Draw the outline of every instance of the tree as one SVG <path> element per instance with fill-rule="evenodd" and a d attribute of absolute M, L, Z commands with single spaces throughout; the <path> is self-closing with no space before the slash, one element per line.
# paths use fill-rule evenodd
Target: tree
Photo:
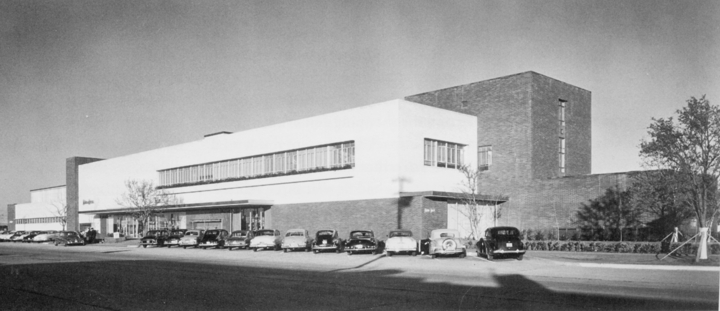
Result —
<path fill-rule="evenodd" d="M 66 230 L 67 220 L 68 208 L 67 201 L 64 196 L 58 195 L 56 199 L 52 201 L 51 205 L 52 207 L 51 212 L 56 216 L 60 218 L 63 231 Z"/>
<path fill-rule="evenodd" d="M 616 187 L 606 189 L 605 194 L 595 199 L 590 200 L 587 204 L 583 203 L 581 207 L 576 213 L 577 222 L 580 228 L 585 232 L 594 232 L 595 236 L 603 240 L 618 240 L 622 241 L 622 228 L 635 227 L 640 224 L 640 211 L 630 204 L 631 196 L 630 191 L 621 191 Z"/>
<path fill-rule="evenodd" d="M 706 221 L 712 220 L 717 213 L 718 207 L 716 196 L 718 192 L 718 182 L 720 178 L 720 107 L 712 105 L 703 95 L 700 99 L 692 97 L 687 101 L 687 106 L 675 111 L 678 115 L 676 123 L 672 117 L 665 119 L 654 119 L 648 130 L 650 138 L 642 141 L 640 155 L 648 166 L 660 169 L 672 170 L 682 184 L 686 185 L 684 199 L 685 203 L 692 207 L 697 218 L 697 223 L 703 233 L 697 259 L 706 259 L 707 235 L 708 228 L 711 224 Z"/>
<path fill-rule="evenodd" d="M 639 209 L 647 216 L 653 219 L 648 224 L 653 230 L 656 235 L 664 236 L 671 232 L 682 223 L 691 218 L 694 214 L 693 209 L 685 203 L 685 186 L 681 178 L 677 178 L 676 174 L 671 170 L 653 170 L 640 172 L 633 177 L 634 182 L 631 188 L 632 198 L 632 204 Z"/>
<path fill-rule="evenodd" d="M 480 167 L 474 169 L 467 165 L 460 165 L 457 170 L 463 174 L 463 179 L 461 183 L 461 190 L 463 197 L 461 200 L 462 205 L 458 207 L 458 211 L 467 219 L 470 225 L 471 235 L 471 239 L 477 239 L 481 236 L 480 227 L 480 223 L 484 214 L 483 209 L 491 208 L 491 212 L 494 227 L 497 225 L 497 221 L 501 216 L 501 209 L 496 202 L 506 198 L 500 195 L 481 195 L 479 191 L 479 182 L 484 169 Z M 494 203 L 489 207 L 488 202 Z"/>
<path fill-rule="evenodd" d="M 133 217 L 143 224 L 143 233 L 147 232 L 149 221 L 152 217 L 160 213 L 169 206 L 181 203 L 179 199 L 161 189 L 157 189 L 154 185 L 152 181 L 142 180 L 127 180 L 125 183 L 125 192 L 116 200 L 116 204 L 126 207 L 126 209 Z"/>

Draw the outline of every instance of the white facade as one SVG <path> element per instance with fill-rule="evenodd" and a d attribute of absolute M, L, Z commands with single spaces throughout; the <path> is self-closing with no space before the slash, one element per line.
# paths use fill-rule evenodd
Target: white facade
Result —
<path fill-rule="evenodd" d="M 346 142 L 354 142 L 354 167 L 346 169 L 335 170 L 170 188 L 166 190 L 181 199 L 184 204 L 203 204 L 243 200 L 268 204 L 285 204 L 395 198 L 402 192 L 429 191 L 458 191 L 462 175 L 454 169 L 423 165 L 424 139 L 430 139 L 463 145 L 463 163 L 474 166 L 476 161 L 477 118 L 473 116 L 413 103 L 403 100 L 394 100 L 386 102 L 231 134 L 215 135 L 193 142 L 85 164 L 79 167 L 79 210 L 82 215 L 122 209 L 117 201 L 124 191 L 124 182 L 128 180 L 152 180 L 157 186 L 161 183 L 159 171 L 174 168 Z"/>
<path fill-rule="evenodd" d="M 66 203 L 66 186 L 58 186 L 54 187 L 32 190 L 30 192 L 30 203 L 15 204 L 15 219 L 11 221 L 15 222 L 15 230 L 22 230 L 26 231 L 33 230 L 64 230 L 61 217 L 67 216 L 64 208 Z M 90 222 L 93 217 L 89 215 L 80 215 L 80 222 Z"/>

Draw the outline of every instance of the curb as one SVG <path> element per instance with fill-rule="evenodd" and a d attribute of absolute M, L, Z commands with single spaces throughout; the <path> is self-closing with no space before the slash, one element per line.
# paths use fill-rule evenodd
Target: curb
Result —
<path fill-rule="evenodd" d="M 720 272 L 720 267 L 716 266 L 681 266 L 659 265 L 643 265 L 621 264 L 607 264 L 585 263 L 577 263 L 576 265 L 583 267 L 604 268 L 626 269 L 647 270 L 659 270 L 682 271 L 705 271 Z"/>

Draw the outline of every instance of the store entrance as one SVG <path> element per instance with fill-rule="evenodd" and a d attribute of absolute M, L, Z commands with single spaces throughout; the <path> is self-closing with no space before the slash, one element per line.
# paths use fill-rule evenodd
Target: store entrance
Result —
<path fill-rule="evenodd" d="M 241 211 L 241 230 L 251 230 L 253 231 L 263 229 L 265 228 L 265 209 L 261 207 L 256 208 L 246 208 Z"/>

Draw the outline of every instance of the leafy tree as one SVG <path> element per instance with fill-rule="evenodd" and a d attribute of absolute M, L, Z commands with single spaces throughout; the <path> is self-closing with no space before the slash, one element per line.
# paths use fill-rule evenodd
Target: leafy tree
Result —
<path fill-rule="evenodd" d="M 647 218 L 653 219 L 648 224 L 653 230 L 655 235 L 663 236 L 671 232 L 677 227 L 685 221 L 691 218 L 694 214 L 693 208 L 686 204 L 685 195 L 685 185 L 673 170 L 652 170 L 641 172 L 633 176 L 634 182 L 631 189 L 632 197 L 632 204 L 643 212 Z"/>
<path fill-rule="evenodd" d="M 698 224 L 701 228 L 709 226 L 708 220 L 712 220 L 718 208 L 716 198 L 718 182 L 720 178 L 720 108 L 712 105 L 703 95 L 700 99 L 693 97 L 687 101 L 687 106 L 676 111 L 678 115 L 676 124 L 672 117 L 665 119 L 653 119 L 648 132 L 650 139 L 646 141 L 642 141 L 640 154 L 646 165 L 654 168 L 672 170 L 681 184 L 685 185 L 683 199 L 685 203 L 692 207 L 695 212 Z"/>
<path fill-rule="evenodd" d="M 595 232 L 597 238 L 604 240 L 618 240 L 622 241 L 622 228 L 635 227 L 639 225 L 641 212 L 632 206 L 631 201 L 631 195 L 629 191 L 621 191 L 616 188 L 610 188 L 606 190 L 605 194 L 582 205 L 576 213 L 577 223 L 582 230 L 586 232 Z"/>
<path fill-rule="evenodd" d="M 132 216 L 143 224 L 143 234 L 147 232 L 150 219 L 163 211 L 168 206 L 181 203 L 175 196 L 155 187 L 152 181 L 142 180 L 127 180 L 125 183 L 125 192 L 116 201 L 117 204 L 126 207 L 126 209 Z"/>

